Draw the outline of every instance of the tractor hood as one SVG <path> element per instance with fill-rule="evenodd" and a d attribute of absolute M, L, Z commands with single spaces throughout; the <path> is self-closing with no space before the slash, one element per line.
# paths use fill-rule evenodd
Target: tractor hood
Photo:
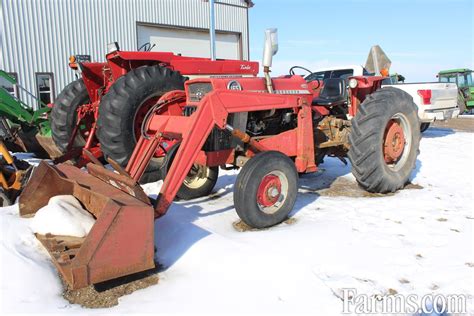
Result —
<path fill-rule="evenodd" d="M 237 75 L 256 76 L 259 71 L 259 63 L 250 61 L 220 59 L 213 61 L 209 58 L 189 57 L 179 55 L 169 52 L 147 52 L 125 51 L 113 51 L 105 56 L 109 63 L 125 68 L 130 67 L 130 63 L 146 64 L 153 65 L 159 63 L 174 70 L 180 71 L 182 75 Z"/>
<path fill-rule="evenodd" d="M 218 90 L 229 91 L 239 91 L 269 94 L 266 88 L 265 78 L 253 78 L 231 77 L 228 78 L 217 78 L 197 79 L 191 80 L 186 82 L 185 87 L 187 98 L 187 104 L 192 105 L 197 105 L 209 92 Z M 301 76 L 286 76 L 272 79 L 274 88 L 274 93 L 283 95 L 287 94 L 294 95 L 298 94 L 305 95 L 312 95 L 311 88 L 311 84 L 306 82 Z"/>

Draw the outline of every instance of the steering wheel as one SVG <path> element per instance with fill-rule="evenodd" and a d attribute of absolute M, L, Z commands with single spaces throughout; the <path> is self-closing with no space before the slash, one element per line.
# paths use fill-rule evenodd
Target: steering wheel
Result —
<path fill-rule="evenodd" d="M 310 70 L 304 67 L 300 66 L 294 66 L 290 68 L 289 73 L 291 75 L 295 75 L 295 74 L 294 70 L 297 69 L 301 69 L 309 73 L 310 74 L 314 73 Z"/>
<path fill-rule="evenodd" d="M 289 73 L 291 75 L 295 75 L 295 69 L 301 69 L 309 73 L 309 74 L 306 78 L 310 76 L 310 75 L 314 73 L 310 70 L 304 67 L 300 66 L 294 66 L 290 68 Z M 317 79 L 312 80 L 310 81 L 317 81 L 318 83 L 317 87 L 313 88 L 314 89 L 316 90 L 317 89 L 321 86 L 321 80 Z"/>

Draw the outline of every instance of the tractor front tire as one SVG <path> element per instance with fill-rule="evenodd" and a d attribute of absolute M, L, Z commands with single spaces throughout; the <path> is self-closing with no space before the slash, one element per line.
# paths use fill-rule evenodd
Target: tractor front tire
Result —
<path fill-rule="evenodd" d="M 194 164 L 177 193 L 177 197 L 184 200 L 189 200 L 209 195 L 214 187 L 218 179 L 219 167 L 211 167 Z M 160 169 L 160 177 L 164 180 L 169 171 L 169 170 L 179 148 L 179 144 L 175 144 L 168 151 Z"/>
<path fill-rule="evenodd" d="M 79 106 L 90 103 L 89 95 L 85 85 L 82 79 L 79 79 L 67 85 L 58 96 L 55 101 L 51 113 L 51 127 L 52 137 L 55 144 L 62 153 L 65 153 L 69 142 L 72 136 L 76 124 L 77 116 L 77 110 Z M 85 145 L 85 141 L 79 132 L 74 141 L 74 146 L 81 147 Z"/>
<path fill-rule="evenodd" d="M 420 132 L 420 125 L 416 107 L 411 96 L 404 91 L 390 87 L 379 90 L 367 97 L 360 106 L 356 115 L 352 120 L 352 129 L 349 137 L 350 149 L 348 155 L 352 165 L 352 172 L 360 186 L 369 192 L 380 193 L 394 192 L 404 187 L 409 180 L 410 175 L 416 164 L 416 159 L 419 152 Z"/>
<path fill-rule="evenodd" d="M 237 177 L 234 188 L 234 205 L 237 213 L 242 220 L 244 222 L 251 227 L 260 229 L 272 226 L 278 224 L 286 219 L 292 210 L 296 200 L 298 187 L 298 174 L 294 163 L 288 156 L 276 151 L 268 151 L 257 154 L 244 165 Z"/>
<path fill-rule="evenodd" d="M 154 104 L 164 93 L 174 90 L 184 90 L 184 83 L 186 79 L 180 73 L 164 67 L 158 66 L 141 66 L 131 71 L 117 80 L 111 87 L 101 101 L 99 109 L 97 136 L 101 145 L 101 148 L 105 156 L 111 158 L 120 164 L 125 167 L 134 149 L 140 135 L 136 135 L 136 125 L 140 124 L 138 117 L 139 112 L 143 115 L 143 106 L 148 107 Z M 150 162 L 146 171 L 140 180 L 141 183 L 155 182 L 160 179 L 159 169 L 161 165 L 160 160 L 154 158 Z"/>

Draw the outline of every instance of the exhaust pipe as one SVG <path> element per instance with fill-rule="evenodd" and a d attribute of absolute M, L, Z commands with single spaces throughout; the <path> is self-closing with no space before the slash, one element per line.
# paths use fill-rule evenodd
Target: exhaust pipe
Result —
<path fill-rule="evenodd" d="M 274 93 L 273 85 L 270 74 L 270 68 L 272 65 L 272 61 L 273 57 L 278 51 L 278 37 L 276 28 L 270 28 L 265 31 L 265 42 L 264 49 L 263 60 L 262 64 L 264 68 L 264 74 L 266 83 L 267 91 L 270 93 Z"/>

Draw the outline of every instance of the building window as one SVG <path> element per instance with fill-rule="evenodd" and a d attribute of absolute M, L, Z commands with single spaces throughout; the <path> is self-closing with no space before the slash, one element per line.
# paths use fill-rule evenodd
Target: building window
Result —
<path fill-rule="evenodd" d="M 0 77 L 0 87 L 4 89 L 14 97 L 17 98 L 19 98 L 19 93 L 18 86 L 15 84 L 13 84 L 4 78 L 2 77 Z M 16 82 L 18 82 L 18 78 L 17 73 L 6 73 L 10 76 L 14 78 Z"/>
<path fill-rule="evenodd" d="M 36 80 L 37 96 L 39 100 L 43 103 L 47 105 L 48 104 L 54 102 L 54 78 L 52 73 L 36 73 Z"/>

